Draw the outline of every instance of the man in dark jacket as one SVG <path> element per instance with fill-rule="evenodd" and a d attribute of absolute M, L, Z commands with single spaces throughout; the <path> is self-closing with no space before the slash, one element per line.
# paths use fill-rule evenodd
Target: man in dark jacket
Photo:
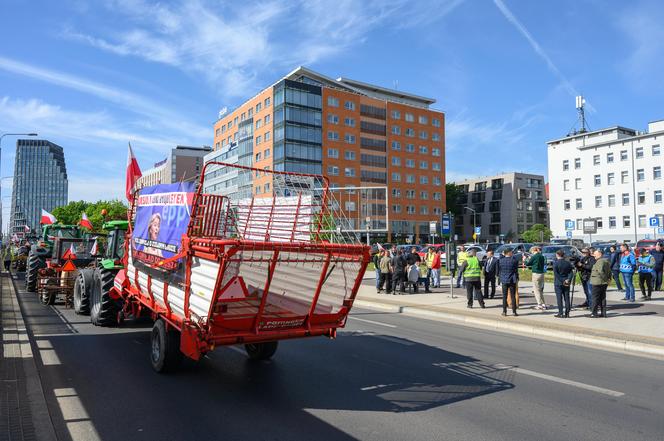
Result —
<path fill-rule="evenodd" d="M 482 272 L 484 276 L 484 294 L 483 296 L 485 299 L 489 298 L 493 299 L 495 297 L 496 285 L 496 277 L 498 266 L 498 258 L 494 256 L 494 252 L 488 249 L 484 263 Z M 491 285 L 491 292 L 489 295 L 489 285 Z"/>
<path fill-rule="evenodd" d="M 587 248 L 583 248 L 582 251 L 583 256 L 576 264 L 579 272 L 582 285 L 586 299 L 587 300 L 578 307 L 590 309 L 592 306 L 592 300 L 591 296 L 592 290 L 592 286 L 590 280 L 591 271 L 595 263 L 595 258 L 590 254 L 590 250 Z"/>
<path fill-rule="evenodd" d="M 396 253 L 392 258 L 391 262 L 391 266 L 393 271 L 392 276 L 392 286 L 393 294 L 397 294 L 397 286 L 400 293 L 403 294 L 405 293 L 406 269 L 406 259 L 404 258 L 402 250 L 398 249 Z"/>
<path fill-rule="evenodd" d="M 596 249 L 594 252 L 595 263 L 591 271 L 591 276 L 590 280 L 592 287 L 592 312 L 590 317 L 606 317 L 606 292 L 610 279 L 611 281 L 612 273 L 610 263 L 607 259 L 603 258 L 603 253 L 601 249 Z M 597 314 L 598 310 L 601 311 L 599 315 Z"/>
<path fill-rule="evenodd" d="M 501 284 L 502 284 L 502 299 L 503 311 L 502 315 L 506 317 L 507 311 L 507 296 L 510 295 L 513 314 L 514 316 L 518 316 L 517 310 L 516 293 L 516 289 L 519 278 L 518 272 L 519 260 L 513 257 L 512 249 L 506 249 L 498 263 L 498 272 Z"/>
<path fill-rule="evenodd" d="M 570 288 L 574 275 L 574 268 L 570 262 L 565 259 L 564 251 L 561 249 L 556 252 L 556 259 L 553 263 L 554 287 L 556 295 L 558 310 L 559 312 L 553 317 L 560 318 L 568 318 L 571 309 L 570 298 Z"/>
<path fill-rule="evenodd" d="M 624 291 L 624 290 L 621 284 L 620 277 L 620 264 L 621 254 L 619 250 L 618 250 L 616 246 L 610 246 L 610 252 L 609 263 L 612 271 L 613 279 L 615 283 L 617 288 L 620 292 Z"/>
<path fill-rule="evenodd" d="M 661 242 L 658 242 L 655 247 L 655 249 L 650 252 L 655 261 L 655 265 L 653 274 L 654 290 L 657 291 L 661 291 L 664 271 L 664 247 Z"/>

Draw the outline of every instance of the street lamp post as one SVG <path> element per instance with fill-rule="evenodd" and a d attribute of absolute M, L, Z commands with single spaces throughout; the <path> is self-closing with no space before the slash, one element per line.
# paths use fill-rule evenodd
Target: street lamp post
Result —
<path fill-rule="evenodd" d="M 36 133 L 4 133 L 0 135 L 0 171 L 2 162 L 1 158 L 2 152 L 2 141 L 5 136 L 28 136 L 35 137 L 39 135 Z M 0 213 L 0 242 L 2 242 L 2 227 L 1 223 L 2 219 L 1 210 Z M 1 185 L 0 187 L 0 197 L 1 195 Z"/>
<path fill-rule="evenodd" d="M 476 229 L 476 211 L 473 209 L 467 206 L 466 206 L 463 208 L 473 212 L 473 235 L 475 235 Z"/>

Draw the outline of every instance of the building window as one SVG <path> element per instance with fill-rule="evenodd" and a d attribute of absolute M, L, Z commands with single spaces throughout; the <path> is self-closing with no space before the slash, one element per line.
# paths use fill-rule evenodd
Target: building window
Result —
<path fill-rule="evenodd" d="M 263 122 L 262 119 L 258 119 L 256 122 L 255 127 L 257 129 L 261 128 Z"/>
<path fill-rule="evenodd" d="M 594 185 L 596 186 L 600 186 L 601 184 L 601 175 L 594 175 Z"/>
<path fill-rule="evenodd" d="M 640 206 L 641 205 L 645 204 L 646 200 L 645 192 L 638 192 L 637 195 L 637 202 Z"/>
<path fill-rule="evenodd" d="M 406 177 L 406 183 L 415 183 L 415 178 L 413 174 L 407 174 Z"/>
<path fill-rule="evenodd" d="M 264 124 L 266 125 L 270 123 L 270 116 L 269 114 L 264 117 Z"/>
<path fill-rule="evenodd" d="M 410 113 L 406 113 L 405 116 L 405 121 L 410 122 L 414 122 L 414 115 Z"/>
<path fill-rule="evenodd" d="M 432 170 L 436 171 L 440 171 L 441 169 L 441 164 L 436 162 L 432 162 Z"/>
<path fill-rule="evenodd" d="M 441 186 L 442 184 L 442 179 L 440 177 L 436 176 L 434 176 L 433 179 L 433 185 L 436 186 Z"/>
<path fill-rule="evenodd" d="M 563 187 L 564 191 L 569 191 L 570 184 L 570 180 L 567 179 L 563 181 Z"/>
<path fill-rule="evenodd" d="M 628 159 L 628 154 L 627 150 L 624 150 L 620 151 L 620 160 L 623 161 L 627 161 Z"/>
<path fill-rule="evenodd" d="M 613 163 L 614 161 L 614 157 L 613 153 L 607 153 L 607 163 Z"/>
<path fill-rule="evenodd" d="M 415 207 L 411 205 L 408 205 L 407 208 L 407 214 L 415 214 Z"/>
<path fill-rule="evenodd" d="M 576 219 L 576 221 L 575 225 L 577 230 L 582 230 L 582 219 Z"/>
<path fill-rule="evenodd" d="M 397 120 L 399 120 L 401 116 L 400 111 L 396 110 L 392 110 L 391 113 L 391 118 Z"/>
<path fill-rule="evenodd" d="M 393 125 L 391 130 L 392 132 L 392 134 L 399 135 L 401 134 L 401 131 L 400 126 L 396 125 Z"/>
<path fill-rule="evenodd" d="M 355 169 L 350 167 L 346 167 L 344 170 L 344 173 L 345 177 L 355 177 Z"/>
<path fill-rule="evenodd" d="M 419 153 L 422 154 L 428 154 L 428 148 L 425 146 L 420 145 L 419 148 Z"/>
<path fill-rule="evenodd" d="M 415 197 L 415 190 L 407 190 L 406 194 L 406 198 L 409 199 L 414 199 Z"/>
<path fill-rule="evenodd" d="M 415 136 L 415 132 L 413 128 L 406 128 L 405 135 L 408 137 L 413 137 Z"/>
<path fill-rule="evenodd" d="M 432 126 L 436 127 L 440 127 L 441 124 L 439 119 L 435 118 L 432 118 Z"/>
<path fill-rule="evenodd" d="M 621 183 L 623 184 L 628 183 L 628 171 L 622 171 L 621 174 Z"/>
<path fill-rule="evenodd" d="M 401 146 L 399 141 L 392 141 L 391 146 L 392 150 L 397 151 L 401 151 Z"/>
<path fill-rule="evenodd" d="M 257 162 L 261 160 L 262 159 L 262 155 L 261 152 L 257 152 L 259 153 L 256 153 L 255 157 L 255 161 Z"/>
<path fill-rule="evenodd" d="M 567 200 L 564 200 L 564 210 L 570 210 L 571 206 L 570 204 L 570 200 L 569 199 L 565 199 Z"/>
<path fill-rule="evenodd" d="M 393 204 L 392 207 L 392 211 L 395 213 L 401 213 L 401 205 L 399 204 Z"/>
<path fill-rule="evenodd" d="M 615 207 L 615 195 L 609 195 L 608 198 L 608 206 L 611 207 Z"/>
<path fill-rule="evenodd" d="M 575 202 L 575 206 L 577 210 L 582 209 L 582 200 L 581 198 L 577 198 Z"/>
<path fill-rule="evenodd" d="M 594 155 L 593 158 L 593 165 L 600 165 L 600 155 Z"/>
<path fill-rule="evenodd" d="M 346 117 L 344 121 L 346 126 L 351 127 L 355 127 L 355 119 L 353 118 Z"/>
<path fill-rule="evenodd" d="M 644 156 L 644 151 L 643 147 L 639 147 L 635 149 L 635 155 L 637 159 L 645 157 Z"/>
<path fill-rule="evenodd" d="M 662 190 L 655 190 L 654 193 L 654 203 L 662 203 Z"/>
<path fill-rule="evenodd" d="M 414 144 L 406 144 L 406 152 L 410 152 L 413 153 L 415 151 Z"/>
<path fill-rule="evenodd" d="M 425 190 L 424 190 L 420 192 L 420 199 L 424 200 L 428 200 L 428 192 Z"/>
<path fill-rule="evenodd" d="M 432 148 L 432 156 L 437 157 L 441 156 L 440 155 L 440 149 L 438 148 Z"/>
<path fill-rule="evenodd" d="M 419 180 L 421 185 L 427 185 L 429 183 L 428 176 L 424 175 L 421 175 Z"/>
<path fill-rule="evenodd" d="M 327 169 L 329 175 L 334 176 L 338 176 L 339 174 L 339 167 L 335 166 L 328 166 Z"/>
<path fill-rule="evenodd" d="M 433 200 L 439 201 L 442 200 L 442 193 L 440 192 L 433 192 Z"/>
<path fill-rule="evenodd" d="M 419 134 L 419 138 L 424 140 L 428 139 L 428 133 L 425 131 L 420 131 Z"/>
<path fill-rule="evenodd" d="M 579 190 L 580 188 L 581 190 L 581 178 L 575 178 L 575 189 Z"/>
<path fill-rule="evenodd" d="M 401 181 L 401 177 L 400 173 L 394 172 L 392 172 L 391 177 L 392 181 L 396 182 L 400 182 Z"/>
<path fill-rule="evenodd" d="M 261 111 L 262 109 L 262 102 L 261 104 L 260 102 L 256 104 L 255 108 L 255 112 L 257 113 Z"/>
<path fill-rule="evenodd" d="M 434 132 L 435 133 L 432 133 L 431 137 L 432 141 L 438 141 L 440 140 L 440 136 L 439 134 Z"/>
<path fill-rule="evenodd" d="M 644 169 L 637 169 L 637 173 L 636 171 L 637 176 L 637 180 L 638 182 L 646 180 L 645 179 L 645 174 Z"/>
<path fill-rule="evenodd" d="M 577 169 L 581 168 L 581 159 L 579 158 L 575 158 L 574 163 L 575 169 Z"/>
<path fill-rule="evenodd" d="M 426 161 L 420 161 L 419 166 L 420 169 L 428 169 L 428 162 Z"/>
<path fill-rule="evenodd" d="M 355 111 L 355 103 L 351 101 L 345 101 L 345 109 L 353 111 L 354 109 Z"/>
<path fill-rule="evenodd" d="M 661 153 L 660 149 L 660 145 L 658 144 L 652 146 L 652 156 L 659 156 Z"/>
<path fill-rule="evenodd" d="M 419 116 L 418 118 L 418 122 L 425 125 L 428 124 L 428 118 L 425 116 Z"/>
<path fill-rule="evenodd" d="M 339 123 L 339 119 L 338 115 L 333 114 L 329 114 L 328 113 L 327 118 L 328 123 L 333 124 L 337 124 Z"/>
<path fill-rule="evenodd" d="M 269 97 L 264 100 L 264 107 L 266 107 L 266 108 L 270 106 L 271 100 Z"/>
<path fill-rule="evenodd" d="M 602 206 L 602 196 L 595 196 L 595 208 L 601 208 Z"/>
<path fill-rule="evenodd" d="M 356 159 L 356 155 L 354 151 L 346 150 L 344 154 L 344 159 L 347 160 L 354 160 Z"/>
<path fill-rule="evenodd" d="M 614 185 L 615 183 L 615 174 L 613 173 L 608 173 L 607 176 L 607 184 L 610 185 Z"/>
<path fill-rule="evenodd" d="M 629 228 L 631 225 L 631 220 L 630 216 L 623 216 L 623 228 Z"/>
<path fill-rule="evenodd" d="M 596 221 L 597 229 L 602 229 L 603 227 L 603 220 L 600 216 L 599 218 L 596 218 Z"/>
<path fill-rule="evenodd" d="M 260 135 L 255 138 L 255 143 L 256 145 L 260 145 L 262 142 L 262 135 L 261 137 Z"/>
<path fill-rule="evenodd" d="M 327 157 L 330 158 L 339 158 L 339 150 L 335 148 L 328 148 L 327 151 Z"/>
<path fill-rule="evenodd" d="M 335 97 L 331 96 L 329 96 L 327 102 L 328 102 L 328 106 L 334 107 L 338 107 L 339 105 L 339 99 Z"/>
<path fill-rule="evenodd" d="M 616 224 L 616 217 L 614 216 L 610 216 L 609 219 L 609 228 L 614 229 L 615 229 L 617 225 Z"/>
<path fill-rule="evenodd" d="M 339 140 L 339 133 L 334 131 L 328 131 L 327 136 L 328 140 Z"/>
<path fill-rule="evenodd" d="M 264 151 L 264 157 L 266 158 L 270 157 L 271 152 L 269 148 L 265 150 Z"/>
<path fill-rule="evenodd" d="M 401 190 L 399 189 L 392 189 L 392 197 L 396 198 L 400 198 L 401 196 Z"/>
<path fill-rule="evenodd" d="M 562 165 L 563 171 L 568 171 L 569 169 L 569 160 L 563 160 L 563 167 Z"/>
<path fill-rule="evenodd" d="M 622 205 L 625 206 L 629 205 L 629 193 L 623 193 L 622 196 Z"/>
<path fill-rule="evenodd" d="M 427 215 L 428 213 L 428 207 L 423 205 L 424 206 L 420 206 L 420 214 L 423 215 Z"/>
<path fill-rule="evenodd" d="M 661 171 L 661 166 L 655 166 L 657 167 L 653 167 L 653 179 L 661 179 L 662 174 Z"/>
<path fill-rule="evenodd" d="M 401 158 L 396 156 L 393 156 L 391 160 L 391 164 L 394 166 L 400 166 L 401 164 Z"/>
<path fill-rule="evenodd" d="M 646 227 L 646 216 L 644 215 L 639 215 L 638 218 L 638 226 L 641 228 Z"/>
<path fill-rule="evenodd" d="M 345 134 L 345 142 L 348 144 L 355 144 L 356 140 L 356 139 L 355 135 L 349 134 Z"/>

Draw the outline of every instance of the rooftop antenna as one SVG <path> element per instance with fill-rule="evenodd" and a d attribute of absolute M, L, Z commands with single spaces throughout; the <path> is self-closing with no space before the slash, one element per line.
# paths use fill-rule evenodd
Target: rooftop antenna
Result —
<path fill-rule="evenodd" d="M 580 128 L 578 133 L 584 133 L 588 131 L 585 114 L 585 104 L 586 102 L 582 95 L 578 95 L 580 96 L 576 96 L 576 108 L 578 112 L 578 116 L 579 120 L 578 120 Z"/>
<path fill-rule="evenodd" d="M 394 80 L 393 82 L 393 86 L 395 90 L 398 90 L 398 80 Z"/>

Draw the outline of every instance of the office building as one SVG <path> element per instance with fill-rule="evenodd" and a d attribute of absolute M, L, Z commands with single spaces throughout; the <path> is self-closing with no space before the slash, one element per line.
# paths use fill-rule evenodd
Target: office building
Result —
<path fill-rule="evenodd" d="M 230 112 L 224 112 L 214 125 L 214 149 L 241 165 L 270 170 L 327 175 L 332 188 L 383 187 L 370 198 L 344 202 L 343 209 L 353 229 L 364 230 L 368 219 L 373 231 L 382 231 L 384 240 L 399 241 L 410 239 L 417 240 L 421 234 L 429 235 L 429 221 L 438 221 L 445 210 L 445 160 L 444 113 L 430 108 L 435 100 L 397 90 L 393 90 L 345 78 L 332 79 L 303 67 L 299 67 Z M 274 187 L 271 176 L 218 170 L 207 186 L 220 193 L 232 190 L 241 197 L 273 195 Z M 337 192 L 337 199 L 347 198 Z"/>
<path fill-rule="evenodd" d="M 551 228 L 556 237 L 566 237 L 569 231 L 573 237 L 588 240 L 589 236 L 583 234 L 582 223 L 583 219 L 597 219 L 597 233 L 592 236 L 593 240 L 635 241 L 643 238 L 664 237 L 657 229 L 650 226 L 650 218 L 658 217 L 661 226 L 664 209 L 662 194 L 664 190 L 662 145 L 664 140 L 664 120 L 649 123 L 647 132 L 643 132 L 619 126 L 598 130 L 574 134 L 548 142 L 548 170 L 550 186 Z"/>
<path fill-rule="evenodd" d="M 522 234 L 536 224 L 548 225 L 548 214 L 544 180 L 542 175 L 513 172 L 488 177 L 482 177 L 463 181 L 458 183 L 461 193 L 457 201 L 457 210 L 458 214 L 455 218 L 455 232 L 460 240 L 469 241 L 474 241 L 473 237 L 474 227 L 480 227 L 480 233 L 478 241 L 510 241 L 517 242 Z"/>
<path fill-rule="evenodd" d="M 137 181 L 136 188 L 140 188 L 158 184 L 167 184 L 182 181 L 192 181 L 198 179 L 204 163 L 204 156 L 212 151 L 212 148 L 208 146 L 199 147 L 183 146 L 178 145 L 170 151 L 168 156 L 163 160 L 154 164 L 153 168 L 143 171 L 141 178 Z"/>
<path fill-rule="evenodd" d="M 54 208 L 68 204 L 68 179 L 63 148 L 47 140 L 31 139 L 17 139 L 10 219 L 10 233 L 16 233 L 19 237 L 23 236 L 26 224 L 32 231 L 40 232 L 41 209 L 52 212 Z"/>

